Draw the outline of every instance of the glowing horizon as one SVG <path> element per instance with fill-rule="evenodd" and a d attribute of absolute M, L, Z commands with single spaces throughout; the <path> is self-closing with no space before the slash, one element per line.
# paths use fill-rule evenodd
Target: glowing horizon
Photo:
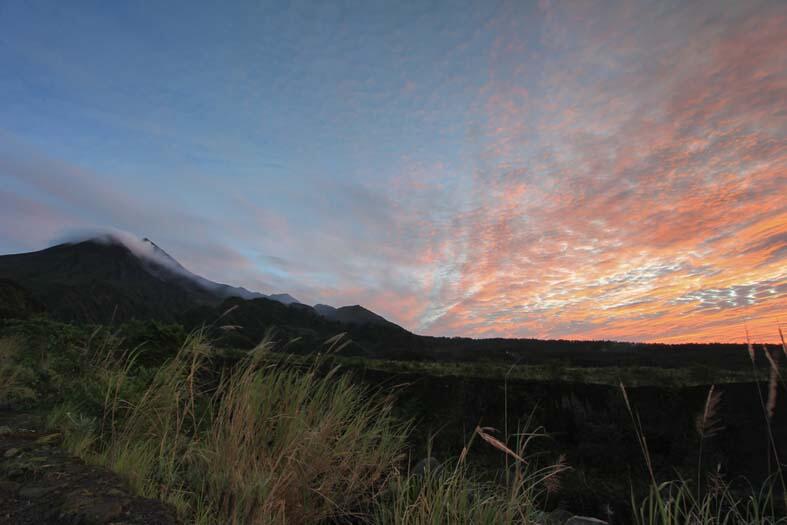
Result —
<path fill-rule="evenodd" d="M 418 2 L 356 7 L 242 3 L 217 9 L 199 2 L 156 7 L 94 5 L 88 8 L 54 2 L 8 2 L 0 19 L 1 102 L 6 109 L 0 125 L 0 253 L 39 249 L 69 229 L 110 227 L 150 237 L 189 269 L 210 279 L 266 293 L 287 292 L 307 303 L 360 304 L 417 333 L 451 336 L 599 339 L 653 342 L 743 342 L 747 328 L 756 341 L 778 342 L 778 323 L 787 326 L 787 17 L 787 4 L 778 1 L 665 3 L 640 1 L 574 3 L 545 1 L 424 8 Z"/>

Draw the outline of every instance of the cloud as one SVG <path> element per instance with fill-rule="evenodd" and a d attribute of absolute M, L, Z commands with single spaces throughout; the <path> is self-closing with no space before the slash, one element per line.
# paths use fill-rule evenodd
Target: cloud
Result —
<path fill-rule="evenodd" d="M 120 111 L 112 90 L 90 88 L 100 77 L 88 62 L 67 62 L 54 45 L 44 58 L 47 75 L 86 90 L 81 105 L 98 90 L 100 104 L 89 113 L 103 125 L 141 133 L 124 159 L 96 161 L 80 147 L 69 160 L 29 139 L 22 125 L 0 135 L 1 241 L 17 249 L 55 237 L 61 227 L 107 226 L 150 237 L 191 269 L 212 279 L 266 292 L 289 292 L 307 302 L 363 304 L 413 330 L 436 335 L 555 337 L 667 341 L 743 340 L 745 323 L 757 338 L 774 340 L 787 303 L 787 202 L 783 196 L 787 181 L 787 53 L 787 6 L 779 1 L 661 3 L 636 1 L 488 5 L 448 13 L 405 6 L 395 14 L 359 10 L 323 13 L 335 23 L 327 33 L 292 9 L 281 12 L 274 23 L 294 32 L 267 31 L 262 46 L 255 26 L 208 24 L 218 35 L 233 35 L 238 55 L 206 40 L 208 69 L 177 53 L 194 75 L 186 85 L 156 64 L 162 86 L 170 80 L 190 95 L 182 105 L 169 90 L 138 111 Z M 194 159 L 137 179 L 128 175 L 157 164 L 168 149 Z M 150 42 L 130 41 L 142 62 Z M 207 77 L 225 74 L 228 79 L 224 91 Z M 223 55 L 234 57 L 232 71 L 221 70 Z M 69 143 L 70 128 L 64 127 L 55 144 Z M 113 135 L 119 156 L 128 143 Z"/>
<path fill-rule="evenodd" d="M 126 247 L 137 257 L 157 264 L 177 273 L 187 276 L 192 276 L 189 272 L 175 260 L 168 256 L 147 239 L 141 239 L 132 233 L 112 228 L 80 228 L 65 230 L 53 240 L 53 244 L 75 244 L 89 240 L 108 245 L 120 244 Z"/>
<path fill-rule="evenodd" d="M 637 3 L 633 11 L 621 13 L 553 13 L 549 23 L 572 29 L 556 32 L 560 58 L 546 64 L 542 88 L 551 90 L 548 96 L 535 97 L 541 107 L 503 85 L 489 98 L 484 147 L 474 179 L 473 206 L 456 215 L 442 267 L 448 290 L 434 303 L 427 330 L 436 333 L 469 333 L 480 335 L 597 337 L 648 340 L 743 338 L 742 322 L 754 323 L 761 338 L 776 339 L 776 319 L 787 303 L 785 287 L 764 285 L 769 293 L 750 293 L 751 282 L 776 284 L 787 280 L 781 241 L 787 228 L 787 207 L 780 189 L 787 185 L 786 123 L 783 105 L 787 80 L 784 54 L 779 51 L 787 42 L 780 27 L 785 20 L 784 7 L 731 12 L 715 19 L 708 6 L 686 12 L 669 12 L 639 31 L 644 7 Z M 689 306 L 694 303 L 720 305 L 727 290 L 750 298 L 714 313 Z"/>

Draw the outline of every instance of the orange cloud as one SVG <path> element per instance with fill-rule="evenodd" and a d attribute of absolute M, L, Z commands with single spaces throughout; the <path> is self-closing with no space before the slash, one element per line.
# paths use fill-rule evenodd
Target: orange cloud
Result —
<path fill-rule="evenodd" d="M 487 126 L 476 143 L 482 151 L 470 187 L 470 203 L 457 211 L 437 244 L 420 260 L 433 277 L 422 282 L 433 294 L 419 326 L 428 333 L 485 336 L 595 338 L 652 341 L 742 341 L 745 325 L 757 340 L 776 341 L 778 322 L 787 323 L 787 116 L 784 105 L 787 95 L 787 9 L 776 6 L 759 12 L 739 11 L 715 21 L 689 7 L 632 38 L 643 12 L 626 9 L 605 21 L 603 10 L 585 24 L 562 11 L 548 16 L 556 40 L 546 39 L 564 60 L 544 65 L 541 97 L 494 78 L 485 86 Z M 663 44 L 669 24 L 696 28 L 696 34 L 676 33 L 674 42 Z M 570 32 L 587 38 L 571 46 Z M 517 46 L 501 42 L 500 53 Z"/>

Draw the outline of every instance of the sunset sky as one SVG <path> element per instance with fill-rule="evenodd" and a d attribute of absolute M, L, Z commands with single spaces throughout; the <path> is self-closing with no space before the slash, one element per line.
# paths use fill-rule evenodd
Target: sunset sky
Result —
<path fill-rule="evenodd" d="M 267 293 L 288 292 L 305 303 L 361 304 L 419 334 L 444 335 L 610 339 L 666 342 L 743 340 L 745 323 L 756 340 L 777 340 L 777 323 L 787 324 L 787 1 L 530 1 L 300 3 L 168 1 L 140 2 L 0 0 L 0 254 L 41 249 L 85 228 L 113 228 L 151 238 L 191 270 L 208 278 Z"/>

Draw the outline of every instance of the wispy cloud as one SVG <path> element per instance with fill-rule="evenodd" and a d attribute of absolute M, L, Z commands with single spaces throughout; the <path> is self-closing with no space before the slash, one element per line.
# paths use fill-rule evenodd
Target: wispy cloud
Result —
<path fill-rule="evenodd" d="M 787 98 L 787 59 L 781 50 L 787 43 L 782 27 L 787 13 L 782 5 L 747 10 L 733 9 L 726 17 L 702 8 L 658 16 L 642 28 L 643 6 L 573 13 L 564 9 L 547 16 L 550 26 L 544 37 L 559 50 L 531 92 L 544 91 L 536 97 L 493 85 L 487 106 L 488 116 L 471 209 L 455 215 L 456 226 L 446 233 L 450 246 L 439 264 L 449 291 L 434 301 L 425 328 L 434 333 L 473 333 L 477 335 L 530 335 L 658 340 L 742 339 L 744 320 L 762 337 L 774 338 L 776 321 L 787 305 L 783 243 L 787 220 L 783 188 L 787 186 L 787 120 L 783 101 Z M 725 290 L 741 294 L 746 300 L 719 302 Z M 706 307 L 715 296 L 718 312 Z"/>

